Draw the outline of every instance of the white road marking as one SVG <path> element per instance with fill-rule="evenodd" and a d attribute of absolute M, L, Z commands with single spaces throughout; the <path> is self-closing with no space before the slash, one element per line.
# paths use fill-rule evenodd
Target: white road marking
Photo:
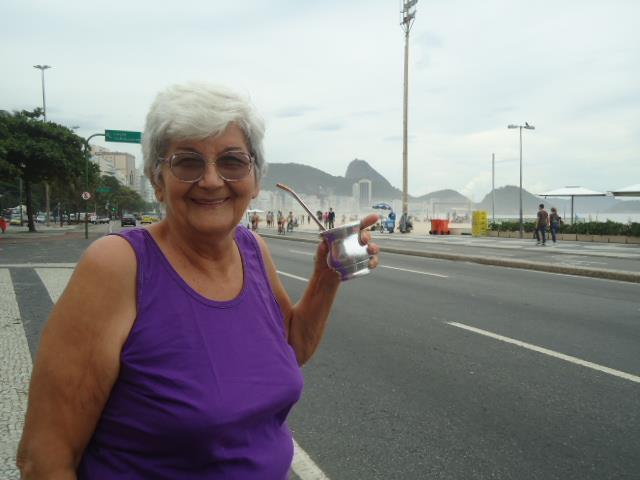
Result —
<path fill-rule="evenodd" d="M 305 255 L 310 256 L 314 256 L 314 253 L 310 252 L 301 251 L 297 250 L 289 250 L 289 252 L 297 254 Z"/>
<path fill-rule="evenodd" d="M 277 269 L 277 273 L 284 276 L 299 280 L 304 282 L 308 282 L 308 279 L 298 276 L 281 271 L 278 271 Z"/>
<path fill-rule="evenodd" d="M 55 304 L 64 290 L 74 270 L 70 268 L 36 268 L 35 270 L 38 275 L 45 286 L 50 296 L 53 303 Z"/>
<path fill-rule="evenodd" d="M 378 265 L 378 268 L 385 268 L 403 271 L 407 272 L 444 278 L 448 278 L 447 275 L 438 274 L 427 272 L 408 269 L 397 267 L 390 266 L 386 265 Z M 289 252 L 298 254 L 305 255 L 313 256 L 313 253 L 295 250 L 289 250 Z M 300 277 L 296 277 L 292 277 L 300 279 Z M 289 275 L 284 273 L 283 273 L 283 275 Z M 281 273 L 283 272 L 278 272 Z"/>
<path fill-rule="evenodd" d="M 640 383 L 640 377 L 638 376 L 603 366 L 551 350 L 524 342 L 500 335 L 481 329 L 456 322 L 446 322 L 447 324 L 476 333 L 524 348 L 560 359 L 618 377 L 638 383 Z"/>
<path fill-rule="evenodd" d="M 0 437 L 0 463 L 3 473 L 12 478 L 18 478 L 18 472 L 14 469 L 16 448 L 21 435 L 27 401 L 28 386 L 32 367 L 32 363 L 28 345 L 20 315 L 19 308 L 9 270 L 0 268 L 0 297 L 2 304 L 0 308 L 0 329 L 2 333 L 0 337 L 0 413 L 3 425 L 3 433 Z"/>
<path fill-rule="evenodd" d="M 294 446 L 294 455 L 291 468 L 302 480 L 329 480 L 329 479 L 302 448 L 298 444 L 294 438 L 293 442 Z M 308 280 L 302 277 L 285 272 L 277 270 L 278 274 L 308 283 Z"/>
<path fill-rule="evenodd" d="M 446 275 L 439 274 L 427 272 L 408 269 L 397 267 L 390 266 L 386 265 L 378 265 L 378 268 L 384 268 L 398 270 L 413 273 L 444 278 L 448 278 L 448 276 Z"/>
<path fill-rule="evenodd" d="M 303 480 L 329 480 L 329 478 L 321 471 L 304 450 L 302 450 L 295 440 L 293 440 L 294 448 L 294 456 L 292 466 L 293 471 Z"/>

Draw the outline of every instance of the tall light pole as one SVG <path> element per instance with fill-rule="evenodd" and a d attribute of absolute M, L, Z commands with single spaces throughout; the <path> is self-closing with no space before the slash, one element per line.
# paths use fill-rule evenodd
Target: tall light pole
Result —
<path fill-rule="evenodd" d="M 492 153 L 492 223 L 495 224 L 495 153 Z"/>
<path fill-rule="evenodd" d="M 41 70 L 42 95 L 43 103 L 43 112 L 44 122 L 47 122 L 46 113 L 45 85 L 45 76 L 44 74 L 45 70 L 52 67 L 48 65 L 34 65 L 34 68 Z M 45 181 L 45 191 L 46 213 L 46 225 L 49 226 L 50 224 L 50 198 L 49 183 Z"/>
<path fill-rule="evenodd" d="M 524 125 L 518 125 L 512 124 L 508 125 L 509 130 L 519 128 L 520 152 L 520 181 L 519 190 L 520 188 L 519 197 L 519 238 L 524 238 L 523 210 L 523 189 L 522 182 L 523 178 L 522 149 L 522 129 L 534 130 L 536 128 L 526 122 Z"/>
<path fill-rule="evenodd" d="M 402 16 L 401 25 L 405 33 L 404 62 L 404 86 L 403 109 L 403 188 L 402 211 L 405 219 L 408 213 L 408 69 L 409 47 L 409 33 L 414 21 L 416 12 L 415 6 L 419 0 L 403 0 L 403 8 L 401 12 Z"/>

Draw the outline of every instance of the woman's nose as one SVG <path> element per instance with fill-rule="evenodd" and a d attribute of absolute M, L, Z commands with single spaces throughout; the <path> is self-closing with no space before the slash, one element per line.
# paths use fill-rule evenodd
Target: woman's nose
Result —
<path fill-rule="evenodd" d="M 214 186 L 218 186 L 224 184 L 224 180 L 218 175 L 217 169 L 214 163 L 211 161 L 206 164 L 204 173 L 202 177 L 198 183 L 201 186 L 205 186 L 209 187 Z"/>

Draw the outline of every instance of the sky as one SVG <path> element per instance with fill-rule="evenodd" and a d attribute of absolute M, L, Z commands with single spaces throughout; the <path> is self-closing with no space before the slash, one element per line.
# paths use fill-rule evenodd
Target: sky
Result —
<path fill-rule="evenodd" d="M 334 175 L 344 175 L 351 159 L 364 159 L 398 188 L 402 188 L 402 124 L 404 33 L 400 25 L 401 0 L 247 0 L 243 1 L 183 0 L 179 2 L 63 0 L 6 0 L 0 4 L 0 62 L 0 110 L 31 109 L 42 106 L 41 72 L 32 66 L 40 63 L 53 66 L 44 73 L 48 120 L 72 127 L 85 138 L 106 129 L 143 131 L 146 113 L 156 94 L 169 85 L 197 79 L 225 85 L 249 96 L 266 121 L 265 147 L 267 162 L 293 162 L 313 166 Z M 519 133 L 506 125 L 530 123 L 535 129 L 522 131 L 523 187 L 534 194 L 572 184 L 603 191 L 640 183 L 640 4 L 635 0 L 529 1 L 419 0 L 409 42 L 408 175 L 411 196 L 452 188 L 479 202 L 492 188 L 492 157 L 495 153 L 495 186 L 519 184 Z M 141 165 L 140 146 L 103 142 L 99 137 L 91 143 L 134 154 Z"/>

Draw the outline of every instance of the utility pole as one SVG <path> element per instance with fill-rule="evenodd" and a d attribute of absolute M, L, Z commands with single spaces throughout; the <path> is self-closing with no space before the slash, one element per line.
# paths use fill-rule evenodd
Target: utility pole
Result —
<path fill-rule="evenodd" d="M 519 136 L 520 158 L 520 174 L 519 197 L 519 236 L 521 239 L 524 238 L 524 232 L 523 209 L 523 176 L 522 153 L 522 129 L 535 130 L 535 127 L 526 123 L 522 125 L 509 124 L 507 128 L 512 129 L 519 129 Z"/>
<path fill-rule="evenodd" d="M 401 25 L 405 33 L 404 62 L 404 85 L 403 108 L 403 187 L 402 210 L 405 219 L 408 213 L 408 69 L 409 47 L 409 34 L 415 18 L 416 11 L 415 6 L 419 0 L 403 0 L 403 8 L 401 12 L 402 16 Z"/>
<path fill-rule="evenodd" d="M 495 153 L 492 153 L 492 223 L 495 224 Z"/>
<path fill-rule="evenodd" d="M 43 103 L 43 114 L 44 122 L 47 122 L 46 113 L 45 85 L 45 78 L 44 74 L 45 70 L 52 67 L 48 65 L 34 65 L 34 68 L 41 70 L 42 95 Z M 49 185 L 48 181 L 45 181 L 45 197 L 46 219 L 46 225 L 50 227 L 50 192 Z"/>

